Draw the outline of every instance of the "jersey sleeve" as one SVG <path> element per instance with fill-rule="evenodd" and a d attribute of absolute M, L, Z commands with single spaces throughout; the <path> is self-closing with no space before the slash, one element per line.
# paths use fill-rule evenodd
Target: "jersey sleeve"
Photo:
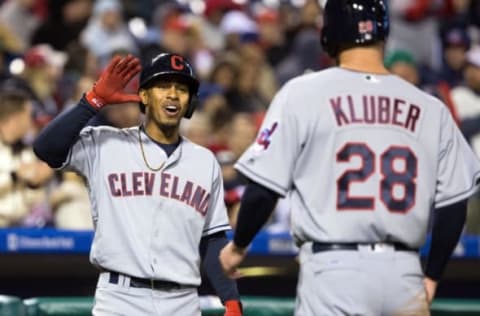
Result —
<path fill-rule="evenodd" d="M 61 168 L 66 168 L 75 170 L 86 176 L 90 175 L 92 171 L 92 165 L 93 159 L 97 150 L 98 142 L 98 135 L 93 127 L 86 127 L 80 132 L 78 140 L 75 143 L 71 148 L 66 161 Z"/>
<path fill-rule="evenodd" d="M 442 116 L 442 125 L 440 141 L 440 151 L 438 157 L 439 160 L 437 174 L 437 182 L 434 205 L 438 208 L 450 205 L 469 197 L 477 190 L 480 177 L 480 164 L 479 160 L 468 143 L 465 139 L 448 111 L 444 110 Z"/>
<path fill-rule="evenodd" d="M 218 232 L 227 230 L 231 229 L 228 219 L 226 207 L 224 201 L 224 194 L 223 181 L 218 162 L 211 156 L 214 164 L 213 173 L 214 180 L 212 184 L 212 188 L 210 194 L 210 199 L 209 208 L 207 213 L 203 232 L 202 237 L 210 235 Z"/>
<path fill-rule="evenodd" d="M 284 197 L 291 186 L 292 180 L 292 172 L 294 168 L 295 160 L 300 149 L 299 130 L 300 123 L 292 107 L 296 106 L 288 101 L 289 92 L 289 84 L 287 83 L 277 94 L 270 105 L 256 139 L 242 155 L 236 163 L 235 168 L 249 179 L 266 187 Z"/>

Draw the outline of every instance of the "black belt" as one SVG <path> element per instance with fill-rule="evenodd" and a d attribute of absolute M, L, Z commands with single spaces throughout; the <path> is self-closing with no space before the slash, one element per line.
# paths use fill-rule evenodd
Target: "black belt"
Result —
<path fill-rule="evenodd" d="M 359 250 L 360 247 L 364 246 L 369 247 L 373 250 L 379 248 L 383 245 L 393 246 L 394 249 L 398 251 L 413 251 L 417 253 L 418 249 L 412 248 L 402 243 L 397 242 L 385 243 L 329 243 L 313 242 L 312 249 L 313 253 L 323 252 L 324 251 L 347 250 Z"/>
<path fill-rule="evenodd" d="M 109 283 L 118 284 L 119 280 L 119 276 L 124 276 L 130 278 L 130 287 L 137 288 L 147 288 L 151 289 L 167 291 L 188 288 L 193 288 L 196 286 L 190 285 L 184 285 L 174 282 L 170 281 L 147 279 L 139 278 L 111 271 L 107 271 L 109 274 Z"/>

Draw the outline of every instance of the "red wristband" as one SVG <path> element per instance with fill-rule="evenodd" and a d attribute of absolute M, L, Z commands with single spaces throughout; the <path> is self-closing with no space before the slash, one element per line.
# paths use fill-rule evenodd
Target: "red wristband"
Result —
<path fill-rule="evenodd" d="M 242 316 L 243 310 L 241 302 L 237 300 L 228 300 L 227 302 L 226 300 L 224 304 L 225 308 L 225 316 Z"/>
<path fill-rule="evenodd" d="M 98 110 L 103 107 L 106 103 L 103 99 L 99 97 L 95 94 L 94 89 L 90 89 L 86 94 L 86 98 L 89 104 L 93 107 Z"/>

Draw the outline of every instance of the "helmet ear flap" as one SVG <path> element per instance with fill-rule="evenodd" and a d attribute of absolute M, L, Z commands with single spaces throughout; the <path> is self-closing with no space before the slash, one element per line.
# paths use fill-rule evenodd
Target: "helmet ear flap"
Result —
<path fill-rule="evenodd" d="M 142 102 L 139 102 L 139 106 L 141 113 L 145 114 L 146 107 L 145 106 Z"/>
<path fill-rule="evenodd" d="M 197 95 L 193 95 L 190 100 L 188 105 L 186 113 L 184 115 L 185 118 L 190 119 L 192 116 L 199 102 L 199 100 Z"/>

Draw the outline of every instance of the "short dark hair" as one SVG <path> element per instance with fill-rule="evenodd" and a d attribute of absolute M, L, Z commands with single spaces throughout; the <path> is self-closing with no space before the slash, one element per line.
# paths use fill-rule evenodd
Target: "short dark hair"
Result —
<path fill-rule="evenodd" d="M 23 111 L 26 107 L 27 103 L 30 99 L 25 93 L 18 91 L 0 91 L 0 120 L 5 118 L 13 114 Z"/>

